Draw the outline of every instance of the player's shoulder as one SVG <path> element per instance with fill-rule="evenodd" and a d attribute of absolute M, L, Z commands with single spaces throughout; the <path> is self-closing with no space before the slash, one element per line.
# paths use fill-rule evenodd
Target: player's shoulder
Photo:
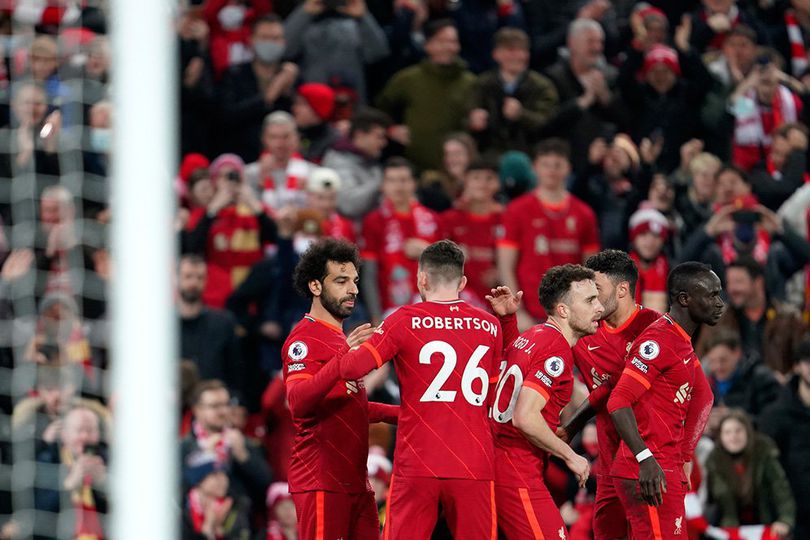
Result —
<path fill-rule="evenodd" d="M 537 350 L 537 354 L 541 356 L 546 353 L 562 354 L 566 356 L 571 356 L 571 348 L 567 341 L 559 329 L 548 323 L 541 323 L 532 327 L 521 335 L 536 342 L 540 346 Z"/>
<path fill-rule="evenodd" d="M 649 361 L 656 359 L 663 351 L 670 351 L 678 347 L 683 338 L 679 336 L 673 322 L 663 315 L 641 331 L 632 346 L 631 351 L 633 351 L 642 358 Z"/>
<path fill-rule="evenodd" d="M 662 317 L 662 314 L 655 310 L 641 306 L 634 322 L 635 327 L 643 329 L 648 327 Z"/>

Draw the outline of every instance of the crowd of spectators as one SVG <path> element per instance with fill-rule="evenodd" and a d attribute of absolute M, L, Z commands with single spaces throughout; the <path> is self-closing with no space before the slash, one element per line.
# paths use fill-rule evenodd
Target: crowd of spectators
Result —
<path fill-rule="evenodd" d="M 414 276 L 419 253 L 434 240 L 450 237 L 467 255 L 465 300 L 478 306 L 495 283 L 527 292 L 518 319 L 521 330 L 545 318 L 535 292 L 545 270 L 612 247 L 628 251 L 641 270 L 636 302 L 665 311 L 667 270 L 683 260 L 709 263 L 722 280 L 729 307 L 718 327 L 702 331 L 694 343 L 714 390 L 715 403 L 693 484 L 702 509 L 689 527 L 709 537 L 715 529 L 764 525 L 778 537 L 810 538 L 810 279 L 808 137 L 810 94 L 810 2 L 803 0 L 389 0 L 187 0 L 176 11 L 180 165 L 174 183 L 178 206 L 174 231 L 179 251 L 176 269 L 181 469 L 183 487 L 177 498 L 185 538 L 295 538 L 294 509 L 285 481 L 293 428 L 279 375 L 282 343 L 308 306 L 289 286 L 298 257 L 317 237 L 339 237 L 361 245 L 361 298 L 349 323 L 379 322 L 393 309 L 418 299 Z M 108 248 L 110 151 L 115 118 L 110 85 L 109 5 L 103 0 L 18 0 L 0 5 L 0 478 L 0 538 L 105 536 L 108 444 L 113 416 L 110 411 L 107 303 L 112 272 Z M 574 538 L 588 538 L 594 484 L 580 490 L 552 460 L 546 478 Z M 392 431 L 372 425 L 368 471 L 382 515 L 391 470 Z M 365 381 L 372 400 L 397 403 L 396 375 L 384 368 Z M 587 428 L 578 444 L 586 455 L 595 456 L 595 431 Z"/>

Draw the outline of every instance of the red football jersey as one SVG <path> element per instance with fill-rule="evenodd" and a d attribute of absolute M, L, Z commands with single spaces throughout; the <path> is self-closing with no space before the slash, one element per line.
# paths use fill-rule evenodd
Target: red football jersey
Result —
<path fill-rule="evenodd" d="M 664 315 L 645 329 L 632 345 L 621 377 L 616 387 L 621 386 L 626 377 L 640 384 L 646 389 L 632 405 L 637 421 L 640 435 L 664 471 L 677 474 L 683 474 L 682 448 L 684 436 L 684 425 L 689 409 L 697 372 L 702 370 L 691 343 L 691 337 L 668 315 Z M 613 476 L 628 478 L 638 478 L 638 464 L 631 450 L 622 442 L 615 457 L 611 472 Z"/>
<path fill-rule="evenodd" d="M 411 477 L 456 478 L 483 480 L 492 480 L 493 443 L 488 417 L 490 385 L 495 379 L 503 346 L 500 324 L 495 317 L 460 300 L 446 302 L 424 302 L 400 308 L 384 320 L 373 337 L 361 346 L 360 353 L 366 348 L 377 360 L 378 364 L 393 359 L 400 386 L 401 398 L 394 462 L 396 474 Z"/>
<path fill-rule="evenodd" d="M 569 195 L 558 205 L 550 205 L 541 201 L 534 191 L 516 199 L 509 204 L 503 216 L 504 238 L 498 241 L 498 245 L 519 250 L 516 272 L 519 287 L 526 293 L 523 300 L 527 311 L 536 318 L 543 320 L 546 316 L 536 293 L 545 271 L 554 266 L 569 263 L 582 264 L 584 254 L 598 251 L 600 246 L 598 226 L 593 210 L 576 197 Z"/>
<path fill-rule="evenodd" d="M 636 289 L 636 302 L 641 303 L 643 292 L 667 292 L 667 279 L 669 272 L 669 263 L 667 258 L 664 254 L 660 254 L 654 261 L 648 264 L 642 261 L 635 251 L 631 251 L 630 256 L 636 264 L 639 273 L 639 277 Z"/>
<path fill-rule="evenodd" d="M 380 208 L 369 213 L 363 221 L 362 232 L 362 244 L 361 257 L 365 259 L 376 261 L 378 265 L 378 277 L 381 302 L 383 310 L 409 304 L 413 296 L 417 294 L 416 286 L 417 260 L 406 257 L 404 251 L 404 242 L 410 238 L 418 238 L 431 243 L 439 239 L 439 231 L 438 216 L 430 210 L 416 203 L 412 205 L 411 211 L 407 213 L 396 213 L 389 201 L 384 201 Z"/>
<path fill-rule="evenodd" d="M 361 493 L 367 491 L 368 424 L 369 420 L 367 394 L 359 380 L 356 392 L 348 391 L 345 381 L 339 381 L 320 404 L 315 414 L 305 417 L 292 416 L 296 431 L 290 458 L 288 477 L 290 491 L 294 493 L 319 490 L 346 493 Z M 340 328 L 306 315 L 290 334 L 283 347 L 284 361 L 283 374 L 287 387 L 297 380 L 311 378 L 326 364 L 347 351 L 346 337 Z"/>
<path fill-rule="evenodd" d="M 605 472 L 610 470 L 615 455 L 621 441 L 606 407 L 608 391 L 618 380 L 625 366 L 625 358 L 637 336 L 662 315 L 653 310 L 637 306 L 635 310 L 623 325 L 614 328 L 601 321 L 596 334 L 581 338 L 573 349 L 574 362 L 594 398 L 601 394 L 596 402 L 592 399 L 591 403 L 596 412 L 596 422 L 598 437 L 600 465 Z M 593 392 L 604 384 L 605 388 L 598 392 Z"/>
<path fill-rule="evenodd" d="M 356 236 L 354 228 L 354 223 L 350 220 L 336 213 L 335 212 L 332 216 L 324 220 L 321 225 L 323 236 L 332 238 L 345 240 L 351 243 L 356 243 Z"/>
<path fill-rule="evenodd" d="M 465 253 L 465 274 L 468 280 L 467 290 L 475 294 L 480 302 L 485 302 L 485 296 L 489 294 L 493 285 L 492 278 L 496 272 L 495 249 L 496 240 L 502 235 L 502 228 L 501 224 L 502 212 L 495 212 L 485 215 L 480 215 L 459 209 L 451 209 L 440 214 L 443 236 L 459 244 Z"/>
<path fill-rule="evenodd" d="M 538 481 L 542 481 L 547 453 L 534 445 L 512 424 L 512 416 L 521 388 L 528 387 L 540 393 L 547 401 L 541 414 L 552 431 L 559 427 L 561 410 L 570 402 L 573 386 L 573 364 L 571 348 L 558 327 L 549 321 L 529 329 L 514 341 L 507 352 L 496 389 L 492 413 L 495 442 L 495 462 L 496 482 L 500 485 L 523 487 L 527 488 Z"/>

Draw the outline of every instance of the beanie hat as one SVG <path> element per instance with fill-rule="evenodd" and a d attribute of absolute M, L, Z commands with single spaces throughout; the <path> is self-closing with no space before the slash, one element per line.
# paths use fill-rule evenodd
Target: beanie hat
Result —
<path fill-rule="evenodd" d="M 371 447 L 369 453 L 367 463 L 368 474 L 369 478 L 375 478 L 389 483 L 392 470 L 392 465 L 390 461 L 385 455 L 381 447 Z"/>
<path fill-rule="evenodd" d="M 673 49 L 665 45 L 655 44 L 646 53 L 642 70 L 644 77 L 654 65 L 663 64 L 671 70 L 676 75 L 680 76 L 681 72 L 677 52 Z"/>
<path fill-rule="evenodd" d="M 629 221 L 630 235 L 631 243 L 639 235 L 650 231 L 666 240 L 670 231 L 670 224 L 667 218 L 659 211 L 652 208 L 644 208 L 632 214 Z"/>
<path fill-rule="evenodd" d="M 326 121 L 331 120 L 335 106 L 335 93 L 333 89 L 327 85 L 319 83 L 308 83 L 301 85 L 298 89 L 298 95 L 305 99 L 310 106 L 321 120 Z"/>
<path fill-rule="evenodd" d="M 219 155 L 210 165 L 209 171 L 213 179 L 217 177 L 222 168 L 226 167 L 231 167 L 237 170 L 242 175 L 245 165 L 243 160 L 238 155 L 230 153 Z"/>
<path fill-rule="evenodd" d="M 189 177 L 197 169 L 207 168 L 211 162 L 204 155 L 197 153 L 189 153 L 184 156 L 180 167 L 179 176 L 183 183 L 188 183 Z"/>
<path fill-rule="evenodd" d="M 268 488 L 266 499 L 266 504 L 268 509 L 271 509 L 280 501 L 293 498 L 289 491 L 289 487 L 287 482 L 273 482 Z"/>
<path fill-rule="evenodd" d="M 186 484 L 190 487 L 196 487 L 209 475 L 223 470 L 222 466 L 217 462 L 217 456 L 212 452 L 197 452 L 192 454 L 187 458 L 183 474 Z"/>
<path fill-rule="evenodd" d="M 499 173 L 502 189 L 509 198 L 512 199 L 534 188 L 536 184 L 536 177 L 532 165 L 531 160 L 527 154 L 517 151 L 508 151 L 501 156 L 499 167 Z"/>
<path fill-rule="evenodd" d="M 617 146 L 627 154 L 631 162 L 631 166 L 632 170 L 637 171 L 639 168 L 641 163 L 639 151 L 636 145 L 628 135 L 621 133 L 615 136 L 613 140 L 613 145 Z"/>
<path fill-rule="evenodd" d="M 321 167 L 316 167 L 310 174 L 307 180 L 306 188 L 309 193 L 321 193 L 327 191 L 339 191 L 341 186 L 341 179 L 337 172 L 331 168 Z"/>

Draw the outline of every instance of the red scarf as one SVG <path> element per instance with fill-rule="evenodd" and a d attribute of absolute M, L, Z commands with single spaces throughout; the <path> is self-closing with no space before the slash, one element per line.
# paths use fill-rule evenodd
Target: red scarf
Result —
<path fill-rule="evenodd" d="M 217 464 L 221 466 L 228 464 L 230 459 L 230 448 L 225 438 L 223 433 L 213 435 L 208 433 L 197 421 L 192 423 L 192 431 L 198 443 L 198 446 L 202 448 L 209 448 L 213 445 L 208 444 L 208 439 L 218 435 L 218 437 L 212 448 L 216 456 Z"/>
<path fill-rule="evenodd" d="M 770 242 L 770 236 L 765 230 L 757 230 L 755 243 L 750 255 L 759 263 L 763 265 L 766 263 Z M 723 259 L 725 264 L 729 264 L 738 258 L 739 253 L 734 244 L 734 232 L 722 234 L 718 239 Z"/>
<path fill-rule="evenodd" d="M 714 34 L 707 47 L 707 50 L 717 50 L 721 49 L 727 36 L 727 33 L 717 33 L 719 34 Z M 739 22 L 739 9 L 734 4 L 727 15 L 729 19 L 731 28 L 734 28 Z M 704 22 L 708 21 L 710 16 L 704 8 L 701 12 L 701 18 Z"/>
<path fill-rule="evenodd" d="M 189 509 L 194 529 L 198 533 L 202 532 L 203 527 L 205 520 L 205 513 L 202 505 L 200 491 L 196 488 L 192 488 L 189 492 L 188 498 L 189 500 Z M 212 504 L 218 506 L 225 504 L 225 498 L 215 500 Z M 222 535 L 216 535 L 217 540 L 225 537 Z"/>
<path fill-rule="evenodd" d="M 83 482 L 81 487 L 71 492 L 70 496 L 76 512 L 75 535 L 76 540 L 103 540 L 103 532 L 99 515 L 97 511 L 92 489 L 92 478 L 89 474 L 83 478 Z M 61 448 L 61 458 L 62 464 L 70 467 L 73 463 L 73 455 L 65 448 Z"/>
<path fill-rule="evenodd" d="M 780 181 L 782 180 L 783 175 L 781 171 L 777 169 L 772 160 L 770 154 L 766 159 L 766 168 L 771 177 L 775 180 Z M 803 179 L 804 183 L 810 182 L 810 173 L 805 172 L 803 175 Z"/>
<path fill-rule="evenodd" d="M 790 48 L 792 74 L 796 77 L 800 77 L 808 67 L 808 60 L 802 30 L 799 24 L 794 10 L 787 10 L 785 13 L 785 22 Z"/>

